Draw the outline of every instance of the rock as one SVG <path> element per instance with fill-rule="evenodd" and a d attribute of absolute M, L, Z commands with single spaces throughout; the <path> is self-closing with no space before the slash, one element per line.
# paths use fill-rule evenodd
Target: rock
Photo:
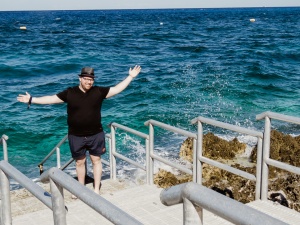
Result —
<path fill-rule="evenodd" d="M 188 161 L 192 163 L 193 161 L 193 139 L 191 138 L 187 138 L 183 143 L 180 148 L 180 152 L 179 154 L 180 158 L 181 158 Z"/>
<path fill-rule="evenodd" d="M 279 203 L 280 204 L 284 206 L 289 207 L 289 204 L 287 199 L 285 193 L 281 191 L 277 192 L 275 192 L 271 191 L 269 194 L 268 200 Z"/>
<path fill-rule="evenodd" d="M 255 183 L 238 176 L 231 173 L 203 163 L 203 185 L 240 202 L 247 203 L 255 200 Z M 296 175 L 273 167 L 269 167 L 269 199 L 300 212 L 300 175 Z M 298 167 L 300 166 L 300 136 L 294 137 L 272 130 L 271 133 L 270 154 L 271 158 Z M 203 155 L 208 158 L 224 162 L 235 159 L 237 155 L 244 152 L 246 148 L 246 144 L 238 142 L 237 137 L 230 141 L 226 141 L 210 133 L 204 135 L 203 144 Z M 154 183 L 160 187 L 166 188 L 178 184 L 192 181 L 192 176 L 184 174 L 177 176 L 169 172 L 163 170 L 159 170 L 155 177 Z M 192 163 L 193 159 L 193 138 L 187 138 L 183 143 L 180 149 L 180 157 Z M 237 163 L 231 165 L 231 166 L 247 172 L 256 175 L 256 167 L 245 167 Z M 256 153 L 257 149 L 256 146 L 253 150 L 249 159 L 256 163 Z"/>
<path fill-rule="evenodd" d="M 235 158 L 236 154 L 244 152 L 246 148 L 246 144 L 244 143 L 240 143 L 235 137 L 232 141 L 227 141 L 216 136 L 212 133 L 208 133 L 203 136 L 203 155 L 211 159 L 215 159 L 226 160 Z M 191 138 L 187 138 L 183 143 L 180 149 L 180 157 L 192 163 L 193 157 L 193 139 Z"/>
<path fill-rule="evenodd" d="M 192 181 L 192 176 L 186 175 L 176 176 L 170 172 L 169 172 L 165 170 L 159 169 L 158 173 L 154 175 L 154 184 L 155 184 L 159 187 L 163 188 L 167 188 L 178 184 L 190 182 Z"/>
<path fill-rule="evenodd" d="M 300 136 L 294 137 L 282 133 L 275 130 L 271 130 L 270 145 L 270 158 L 283 162 L 287 163 L 291 165 L 299 167 L 300 165 Z M 250 158 L 251 161 L 256 162 L 257 152 L 257 147 L 255 147 L 251 153 Z"/>
<path fill-rule="evenodd" d="M 242 143 L 240 143 L 235 137 L 232 141 L 227 141 L 216 136 L 212 133 L 209 133 L 204 135 L 203 142 L 203 155 L 211 159 L 220 159 L 222 160 L 231 159 L 235 158 L 236 154 L 244 152 L 246 148 L 246 144 Z"/>
<path fill-rule="evenodd" d="M 269 185 L 269 190 L 275 192 L 281 192 L 288 202 L 289 208 L 293 209 L 299 212 L 300 212 L 300 175 L 293 174 L 288 172 L 287 171 L 284 175 L 279 177 L 275 179 L 270 180 Z M 283 199 L 281 202 L 284 203 Z M 284 205 L 286 204 L 281 204 Z"/>

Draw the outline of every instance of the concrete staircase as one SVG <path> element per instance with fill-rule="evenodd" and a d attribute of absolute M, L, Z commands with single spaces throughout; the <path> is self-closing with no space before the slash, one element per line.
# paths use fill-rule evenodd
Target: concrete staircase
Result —
<path fill-rule="evenodd" d="M 162 189 L 149 185 L 131 186 L 120 181 L 104 180 L 102 183 L 101 196 L 114 204 L 141 222 L 146 225 L 183 225 L 183 208 L 182 204 L 168 207 L 163 205 L 160 200 L 160 193 Z M 13 198 L 12 203 L 13 225 L 53 225 L 53 218 L 52 211 L 39 203 L 38 200 L 29 196 L 18 201 Z M 71 225 L 93 225 L 99 224 L 104 225 L 112 223 L 107 220 L 88 206 L 79 200 L 72 200 L 70 193 L 64 191 L 66 205 L 68 208 L 67 219 L 67 223 Z M 248 205 L 285 222 L 289 224 L 300 225 L 300 213 L 272 202 L 256 201 L 248 204 Z M 231 223 L 207 211 L 204 211 L 204 224 L 214 225 L 219 224 L 226 225 Z M 19 203 L 25 201 L 25 205 Z"/>

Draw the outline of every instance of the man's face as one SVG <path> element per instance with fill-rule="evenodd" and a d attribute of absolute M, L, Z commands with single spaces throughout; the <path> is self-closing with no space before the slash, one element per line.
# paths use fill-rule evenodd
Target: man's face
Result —
<path fill-rule="evenodd" d="M 94 78 L 88 77 L 82 77 L 78 78 L 80 79 L 80 84 L 82 88 L 86 91 L 87 91 L 92 87 L 94 82 Z"/>

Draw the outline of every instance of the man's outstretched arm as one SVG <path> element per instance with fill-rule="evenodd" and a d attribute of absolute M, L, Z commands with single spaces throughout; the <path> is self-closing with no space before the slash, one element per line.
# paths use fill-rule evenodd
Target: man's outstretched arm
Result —
<path fill-rule="evenodd" d="M 56 95 L 52 95 L 52 96 L 34 97 L 32 97 L 31 103 L 38 104 L 52 104 L 63 103 L 63 101 Z M 30 95 L 27 91 L 25 95 L 19 94 L 19 96 L 17 98 L 18 101 L 21 102 L 25 103 L 29 103 L 31 95 Z"/>
<path fill-rule="evenodd" d="M 115 86 L 110 88 L 110 89 L 106 97 L 107 98 L 108 98 L 120 93 L 121 92 L 128 86 L 133 79 L 134 78 L 140 73 L 141 69 L 141 67 L 136 65 L 132 70 L 130 67 L 128 77 L 121 82 Z"/>

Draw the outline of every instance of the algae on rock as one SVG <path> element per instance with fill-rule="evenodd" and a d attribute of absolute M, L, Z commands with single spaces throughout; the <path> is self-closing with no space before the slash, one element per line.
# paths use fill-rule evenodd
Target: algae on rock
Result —
<path fill-rule="evenodd" d="M 255 200 L 255 183 L 244 178 L 204 163 L 202 176 L 203 180 L 203 185 L 237 200 L 243 203 L 247 203 Z M 274 192 L 283 192 L 283 195 L 287 200 L 289 207 L 300 212 L 300 175 L 295 175 L 279 169 L 269 166 L 269 185 L 270 199 L 276 201 L 276 199 L 273 199 Z M 300 136 L 294 137 L 273 130 L 271 131 L 270 154 L 270 158 L 298 167 L 300 166 Z M 244 152 L 246 148 L 246 143 L 240 143 L 235 137 L 232 141 L 227 141 L 218 137 L 211 133 L 208 133 L 203 136 L 203 156 L 212 159 L 223 162 L 227 160 L 234 160 L 237 155 Z M 160 170 L 155 176 L 154 183 L 160 187 L 165 188 L 182 183 L 192 181 L 192 175 L 182 174 L 178 176 L 164 170 Z M 193 163 L 193 138 L 187 138 L 183 143 L 180 149 L 180 157 L 188 162 Z M 247 172 L 256 175 L 256 167 L 245 167 L 237 163 L 231 165 L 231 166 Z M 249 160 L 256 163 L 256 156 L 257 146 L 252 151 Z"/>

